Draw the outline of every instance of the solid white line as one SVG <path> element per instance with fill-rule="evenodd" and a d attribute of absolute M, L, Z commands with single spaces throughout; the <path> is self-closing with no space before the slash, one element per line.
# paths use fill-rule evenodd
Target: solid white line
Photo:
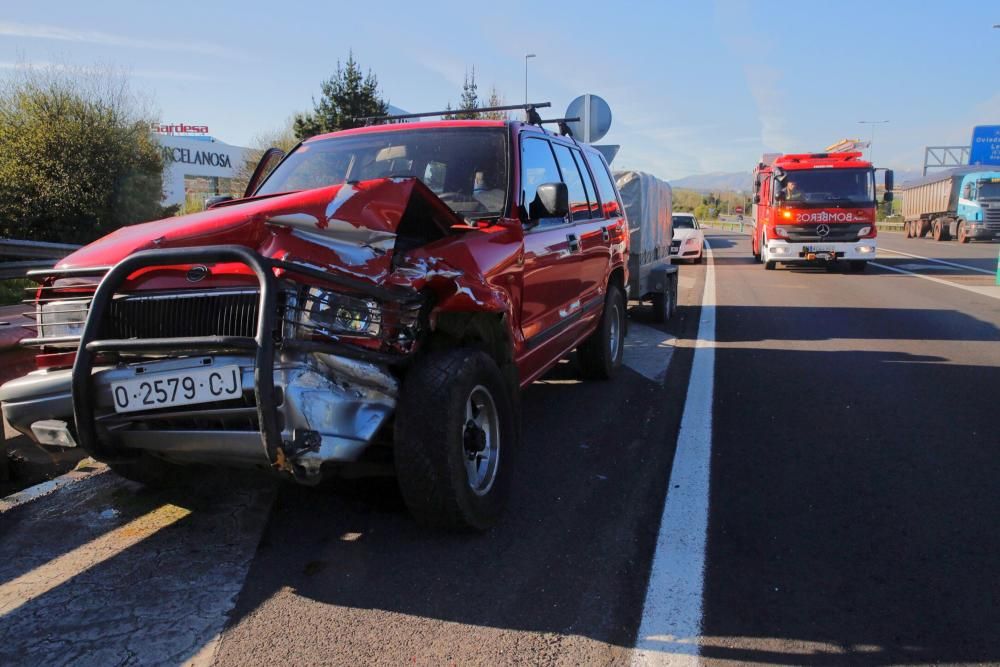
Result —
<path fill-rule="evenodd" d="M 716 302 L 714 259 L 710 246 L 706 240 L 707 263 L 699 326 L 685 404 L 642 615 L 632 662 L 635 666 L 697 664 L 702 623 L 706 540 L 708 523 L 710 467 L 715 350 Z"/>
<path fill-rule="evenodd" d="M 1000 287 L 990 286 L 976 286 L 964 285 L 939 278 L 922 274 L 883 264 L 872 261 L 868 262 L 873 266 L 887 270 L 919 278 L 951 287 L 960 289 L 991 298 L 1000 299 Z"/>
<path fill-rule="evenodd" d="M 877 251 L 882 251 L 914 258 L 920 259 L 937 263 L 990 275 L 995 275 L 995 271 L 990 271 L 962 264 L 951 262 L 944 260 L 926 257 L 901 251 L 889 249 L 884 247 L 879 247 Z"/>

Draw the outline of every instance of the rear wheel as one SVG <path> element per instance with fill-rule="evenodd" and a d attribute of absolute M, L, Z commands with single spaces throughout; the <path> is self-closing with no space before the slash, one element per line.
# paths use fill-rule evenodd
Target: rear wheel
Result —
<path fill-rule="evenodd" d="M 441 528 L 485 530 L 495 523 L 502 511 L 508 495 L 512 455 L 516 450 L 520 435 L 516 427 L 515 398 L 494 361 L 483 352 L 467 347 L 432 353 L 417 361 L 407 374 L 401 392 L 395 420 L 394 462 L 400 489 L 407 507 L 420 523 Z M 435 409 L 427 410 L 427 397 L 433 397 Z"/>
<path fill-rule="evenodd" d="M 914 223 L 916 227 L 914 235 L 917 238 L 923 238 L 927 235 L 928 231 L 928 227 L 925 221 L 919 220 Z"/>
<path fill-rule="evenodd" d="M 967 232 L 966 223 L 963 221 L 958 224 L 957 235 L 959 244 L 967 244 L 970 240 Z"/>
<path fill-rule="evenodd" d="M 908 221 L 904 223 L 904 236 L 908 239 L 913 238 L 914 235 L 911 223 Z"/>
<path fill-rule="evenodd" d="M 617 287 L 609 285 L 600 322 L 596 330 L 578 347 L 577 354 L 582 376 L 589 379 L 609 379 L 621 367 L 624 348 L 624 335 L 625 331 L 623 298 Z"/>
<path fill-rule="evenodd" d="M 669 285 L 663 293 L 656 293 L 652 295 L 653 317 L 654 321 L 660 323 L 667 322 L 670 318 L 673 312 L 673 291 Z"/>

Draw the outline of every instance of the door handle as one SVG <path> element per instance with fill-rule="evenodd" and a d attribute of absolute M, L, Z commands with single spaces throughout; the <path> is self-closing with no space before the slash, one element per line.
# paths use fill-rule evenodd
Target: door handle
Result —
<path fill-rule="evenodd" d="M 575 234 L 567 234 L 568 245 L 570 252 L 580 252 L 580 245 L 579 240 Z"/>
<path fill-rule="evenodd" d="M 608 227 L 602 227 L 602 239 L 604 243 L 608 243 L 610 240 L 610 233 Z"/>

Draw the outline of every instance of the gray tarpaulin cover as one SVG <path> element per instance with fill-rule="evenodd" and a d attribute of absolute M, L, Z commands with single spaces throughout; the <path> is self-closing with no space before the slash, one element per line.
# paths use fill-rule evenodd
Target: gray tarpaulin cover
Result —
<path fill-rule="evenodd" d="M 648 173 L 635 171 L 615 171 L 614 176 L 623 200 L 631 233 L 631 254 L 634 262 L 637 257 L 639 264 L 646 265 L 668 257 L 672 233 L 672 191 L 669 184 Z"/>

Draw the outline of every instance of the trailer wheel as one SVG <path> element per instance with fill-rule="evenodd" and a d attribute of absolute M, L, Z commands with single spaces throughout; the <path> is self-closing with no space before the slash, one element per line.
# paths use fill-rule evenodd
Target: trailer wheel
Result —
<path fill-rule="evenodd" d="M 914 237 L 912 226 L 910 222 L 906 221 L 904 224 L 904 232 L 905 238 L 909 239 Z"/>
<path fill-rule="evenodd" d="M 659 323 L 667 322 L 671 317 L 675 308 L 675 303 L 674 290 L 672 284 L 669 284 L 663 292 L 654 293 L 652 297 L 653 315 L 653 321 Z"/>
<path fill-rule="evenodd" d="M 924 220 L 915 221 L 916 228 L 915 237 L 918 238 L 924 238 L 927 234 L 929 230 L 927 225 Z"/>
<path fill-rule="evenodd" d="M 966 223 L 963 221 L 958 224 L 957 234 L 958 242 L 961 244 L 967 244 L 970 240 L 967 233 Z"/>

